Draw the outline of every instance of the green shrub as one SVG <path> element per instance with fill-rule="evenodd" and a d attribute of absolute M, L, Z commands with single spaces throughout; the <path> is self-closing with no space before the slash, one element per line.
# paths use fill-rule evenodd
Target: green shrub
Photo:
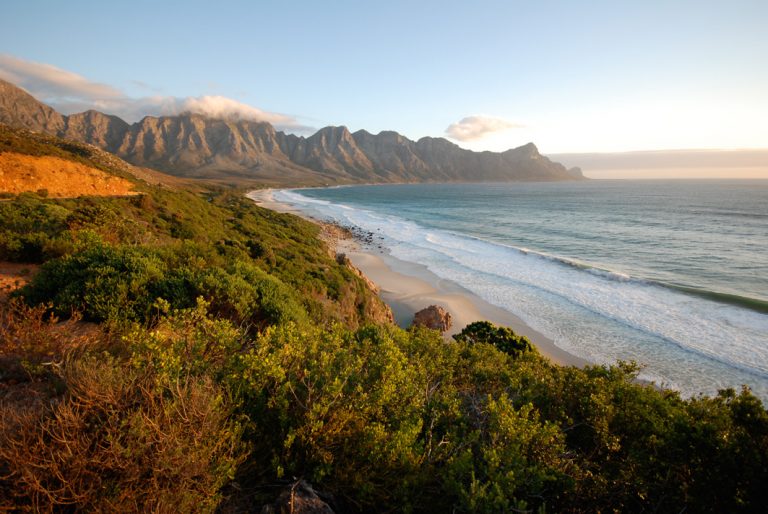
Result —
<path fill-rule="evenodd" d="M 272 324 L 292 321 L 301 323 L 306 321 L 306 315 L 294 293 L 277 279 L 251 264 L 239 262 L 231 266 L 219 261 L 218 255 L 203 247 L 190 243 L 155 250 L 146 247 L 114 246 L 97 241 L 83 243 L 84 249 L 45 263 L 29 285 L 19 293 L 33 303 L 52 302 L 57 313 L 65 315 L 74 310 L 81 310 L 87 319 L 99 321 L 112 320 L 146 321 L 151 318 L 153 304 L 159 298 L 168 302 L 171 308 L 180 309 L 194 306 L 197 298 L 202 297 L 209 301 L 211 312 L 239 323 L 248 323 L 260 328 Z"/>
<path fill-rule="evenodd" d="M 141 368 L 152 370 L 156 374 L 174 381 L 189 376 L 207 376 L 222 380 L 233 372 L 239 354 L 246 345 L 245 332 L 227 320 L 216 319 L 208 313 L 209 304 L 199 297 L 196 307 L 190 309 L 172 310 L 167 302 L 160 300 L 156 304 L 159 320 L 150 331 L 136 325 L 121 337 L 131 350 L 133 364 Z"/>
<path fill-rule="evenodd" d="M 488 397 L 479 401 L 474 409 L 468 411 L 470 432 L 462 437 L 463 445 L 449 461 L 446 473 L 447 486 L 457 499 L 456 510 L 467 512 L 500 512 L 529 511 L 530 506 L 543 507 L 543 499 L 555 500 L 566 489 L 568 473 L 573 466 L 565 457 L 566 453 L 562 432 L 553 424 L 540 421 L 538 413 L 530 403 L 516 409 L 506 395 L 502 395 L 497 399 Z"/>
<path fill-rule="evenodd" d="M 397 340 L 403 337 L 402 333 L 376 330 L 357 337 L 338 325 L 329 331 L 299 327 L 290 323 L 269 329 L 257 339 L 253 348 L 242 357 L 242 376 L 246 385 L 237 388 L 244 393 L 244 407 L 258 430 L 254 436 L 254 457 L 261 463 L 272 463 L 272 469 L 261 471 L 277 478 L 287 476 L 304 476 L 344 497 L 369 506 L 379 501 L 397 499 L 393 505 L 403 504 L 419 478 L 420 447 L 418 442 L 422 432 L 423 380 L 415 368 L 408 365 L 408 359 Z"/>
<path fill-rule="evenodd" d="M 98 243 L 87 247 L 81 251 L 45 263 L 29 285 L 21 290 L 20 294 L 33 303 L 53 302 L 56 312 L 65 316 L 75 310 L 82 311 L 86 319 L 99 321 L 125 319 L 144 319 L 149 313 L 154 300 L 149 294 L 149 283 L 161 279 L 164 270 L 162 261 L 150 251 L 134 247 L 116 247 Z"/>
<path fill-rule="evenodd" d="M 496 326 L 487 321 L 478 321 L 468 325 L 459 333 L 453 336 L 455 340 L 475 344 L 480 343 L 491 344 L 503 352 L 515 357 L 535 350 L 527 337 L 517 335 L 511 328 Z"/>

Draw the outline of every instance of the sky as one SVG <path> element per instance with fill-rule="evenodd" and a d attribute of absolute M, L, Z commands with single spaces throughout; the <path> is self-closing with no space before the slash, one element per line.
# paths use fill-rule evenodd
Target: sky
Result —
<path fill-rule="evenodd" d="M 266 120 L 287 131 L 306 134 L 326 125 L 345 125 L 352 130 L 395 130 L 410 138 L 447 137 L 464 148 L 500 151 L 533 141 L 544 154 L 682 149 L 768 149 L 768 0 L 523 1 L 241 1 L 77 1 L 4 0 L 0 20 L 0 75 L 65 113 L 94 108 L 135 121 L 146 115 L 172 114 L 188 110 L 223 116 L 238 116 Z"/>

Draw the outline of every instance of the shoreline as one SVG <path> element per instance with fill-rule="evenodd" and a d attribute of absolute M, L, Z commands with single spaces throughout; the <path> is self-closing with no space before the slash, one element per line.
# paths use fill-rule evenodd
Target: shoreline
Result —
<path fill-rule="evenodd" d="M 335 252 L 345 254 L 354 266 L 379 288 L 379 297 L 392 309 L 396 324 L 404 328 L 408 326 L 416 312 L 430 305 L 438 305 L 446 309 L 452 316 L 453 326 L 444 334 L 448 337 L 459 332 L 467 325 L 475 321 L 486 320 L 498 325 L 510 327 L 518 334 L 528 337 L 540 353 L 556 364 L 582 367 L 591 363 L 556 346 L 552 340 L 530 327 L 522 320 L 513 314 L 486 301 L 452 281 L 443 279 L 429 271 L 425 266 L 397 259 L 382 250 L 366 247 L 354 238 L 340 238 L 329 242 Z M 278 212 L 293 214 L 318 224 L 323 223 L 288 205 L 274 200 L 271 188 L 249 192 L 246 196 L 262 207 Z"/>

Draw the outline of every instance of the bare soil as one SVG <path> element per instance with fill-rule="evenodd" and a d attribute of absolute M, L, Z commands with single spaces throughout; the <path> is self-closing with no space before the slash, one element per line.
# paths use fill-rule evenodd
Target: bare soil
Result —
<path fill-rule="evenodd" d="M 137 194 L 133 189 L 133 183 L 84 164 L 50 156 L 33 156 L 4 151 L 0 156 L 0 191 L 15 194 L 45 190 L 50 197 L 107 196 L 124 196 Z"/>

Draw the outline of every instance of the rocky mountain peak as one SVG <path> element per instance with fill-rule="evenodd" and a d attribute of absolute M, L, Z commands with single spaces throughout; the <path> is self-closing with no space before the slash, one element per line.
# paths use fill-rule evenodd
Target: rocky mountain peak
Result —
<path fill-rule="evenodd" d="M 577 170 L 569 170 L 541 155 L 532 143 L 500 153 L 469 151 L 443 138 L 424 137 L 415 142 L 394 131 L 382 131 L 375 135 L 361 129 L 352 134 L 346 126 L 328 126 L 307 137 L 278 132 L 269 123 L 237 118 L 214 118 L 188 111 L 176 116 L 148 116 L 130 125 L 120 118 L 92 110 L 68 116 L 62 115 L 12 84 L 0 80 L 0 123 L 88 143 L 113 153 L 134 164 L 151 167 L 181 176 L 222 177 L 249 177 L 263 181 L 316 183 L 385 182 L 420 182 L 546 180 L 573 180 L 583 178 Z"/>
<path fill-rule="evenodd" d="M 329 126 L 320 129 L 314 134 L 307 139 L 307 141 L 316 142 L 327 147 L 333 147 L 343 142 L 348 142 L 352 141 L 352 135 L 346 126 Z"/>
<path fill-rule="evenodd" d="M 0 78 L 0 122 L 9 126 L 23 128 L 39 132 L 54 133 L 64 128 L 64 117 L 52 108 L 38 101 L 24 90 Z"/>

